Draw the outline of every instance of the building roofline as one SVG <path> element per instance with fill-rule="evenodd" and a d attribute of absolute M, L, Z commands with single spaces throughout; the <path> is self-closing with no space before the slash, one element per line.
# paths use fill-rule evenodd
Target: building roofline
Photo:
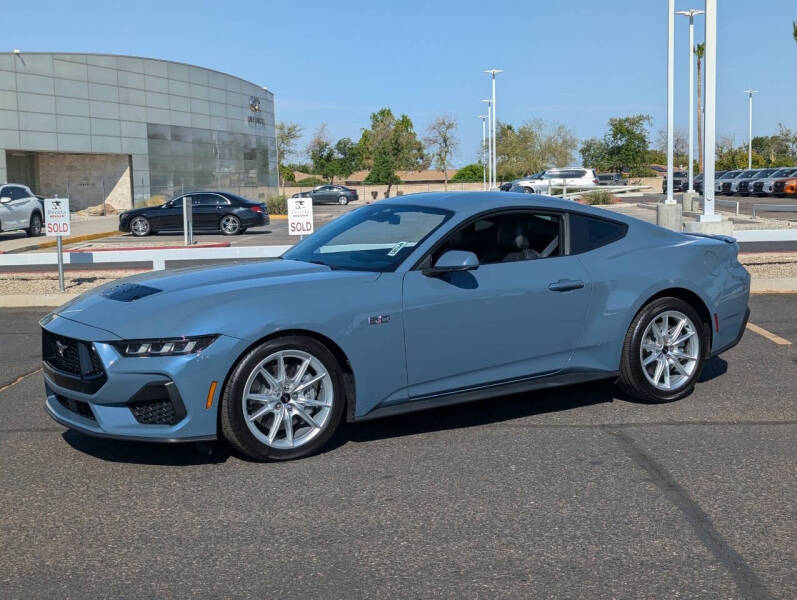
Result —
<path fill-rule="evenodd" d="M 15 52 L 0 52 L 0 55 L 8 55 L 12 56 L 21 55 L 56 55 L 79 56 L 103 56 L 112 57 L 129 58 L 153 61 L 176 64 L 214 72 L 225 76 L 232 77 L 248 84 L 256 86 L 273 97 L 274 92 L 262 86 L 238 76 L 218 70 L 190 63 L 165 59 L 156 58 L 134 55 L 106 53 L 78 52 L 62 52 L 52 51 L 46 52 L 40 51 L 30 52 L 22 50 L 19 53 Z"/>

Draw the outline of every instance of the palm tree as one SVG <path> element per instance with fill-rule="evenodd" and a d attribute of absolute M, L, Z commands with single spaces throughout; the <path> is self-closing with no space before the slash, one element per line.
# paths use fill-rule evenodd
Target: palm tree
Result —
<path fill-rule="evenodd" d="M 697 108 L 698 150 L 698 173 L 702 173 L 704 161 L 703 136 L 703 87 L 702 64 L 705 48 L 705 43 L 695 45 L 694 52 L 697 58 L 697 88 L 698 104 Z"/>

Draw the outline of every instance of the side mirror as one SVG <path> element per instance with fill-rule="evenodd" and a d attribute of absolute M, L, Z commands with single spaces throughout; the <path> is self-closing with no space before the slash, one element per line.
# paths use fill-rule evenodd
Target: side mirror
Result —
<path fill-rule="evenodd" d="M 432 268 L 426 269 L 422 273 L 427 276 L 438 276 L 447 273 L 474 270 L 478 268 L 479 264 L 478 258 L 473 252 L 457 250 L 449 250 L 439 257 Z"/>
<path fill-rule="evenodd" d="M 6 196 L 2 197 L 0 197 L 0 203 L 7 203 L 11 201 L 11 198 Z"/>

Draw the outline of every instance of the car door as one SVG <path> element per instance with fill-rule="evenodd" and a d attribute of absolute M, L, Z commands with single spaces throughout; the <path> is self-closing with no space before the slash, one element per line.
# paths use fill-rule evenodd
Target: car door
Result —
<path fill-rule="evenodd" d="M 8 185 L 3 189 L 2 196 L 10 199 L 4 204 L 5 210 L 5 214 L 0 216 L 3 220 L 3 229 L 17 229 L 26 227 L 29 213 L 27 194 L 21 187 L 13 185 Z"/>
<path fill-rule="evenodd" d="M 195 229 L 214 230 L 219 229 L 219 220 L 222 214 L 222 209 L 229 204 L 228 200 L 216 194 L 208 193 L 192 194 L 192 201 L 193 225 Z"/>
<path fill-rule="evenodd" d="M 403 296 L 409 396 L 420 397 L 551 373 L 565 368 L 580 338 L 589 304 L 591 288 L 587 273 L 578 258 L 564 254 L 563 215 L 530 211 L 502 212 L 480 218 L 459 228 L 437 249 L 424 259 L 429 266 L 446 249 L 469 250 L 477 255 L 481 264 L 476 270 L 452 273 L 441 276 L 426 276 L 420 268 L 406 272 L 403 284 Z"/>
<path fill-rule="evenodd" d="M 322 186 L 313 192 L 313 204 L 326 203 L 331 201 L 333 194 L 332 190 L 332 186 L 326 185 L 327 186 Z"/>
<path fill-rule="evenodd" d="M 147 212 L 146 216 L 150 221 L 153 230 L 157 231 L 166 230 L 182 230 L 183 226 L 183 195 L 173 199 L 166 204 L 162 206 Z"/>

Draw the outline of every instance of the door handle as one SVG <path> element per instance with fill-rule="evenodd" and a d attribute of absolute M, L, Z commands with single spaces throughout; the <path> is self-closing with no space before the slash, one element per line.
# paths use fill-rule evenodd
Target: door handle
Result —
<path fill-rule="evenodd" d="M 548 289 L 552 291 L 562 292 L 571 290 L 580 289 L 584 287 L 584 282 L 580 280 L 564 279 L 559 280 L 559 281 L 549 284 Z"/>

